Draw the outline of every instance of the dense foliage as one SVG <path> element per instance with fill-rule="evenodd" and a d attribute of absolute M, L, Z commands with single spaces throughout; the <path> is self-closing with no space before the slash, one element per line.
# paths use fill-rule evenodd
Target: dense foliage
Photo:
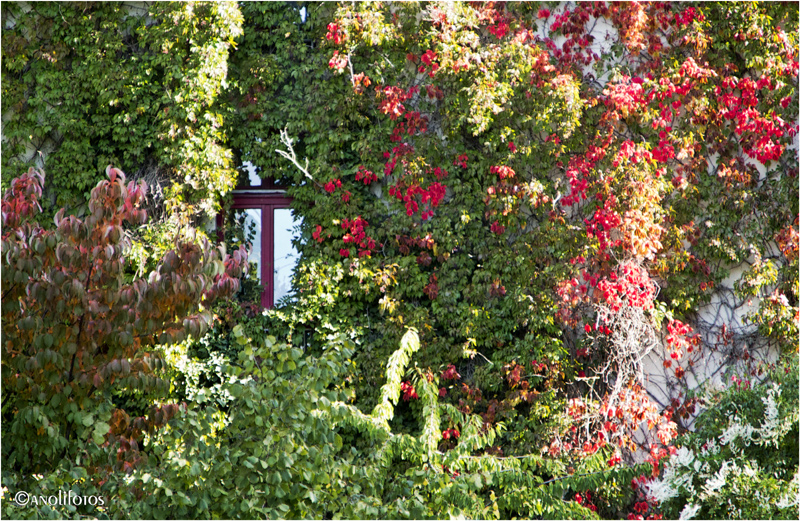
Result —
<path fill-rule="evenodd" d="M 3 167 L 16 175 L 41 160 L 54 180 L 45 204 L 93 216 L 83 193 L 109 161 L 166 187 L 153 206 L 167 210 L 155 225 L 133 228 L 128 280 L 152 268 L 175 236 L 223 201 L 246 162 L 285 186 L 302 221 L 293 296 L 285 307 L 256 315 L 248 302 L 219 305 L 210 336 L 163 337 L 173 382 L 170 396 L 189 403 L 144 443 L 149 456 L 131 465 L 124 479 L 92 470 L 80 477 L 114 495 L 122 515 L 220 517 L 654 517 L 678 514 L 683 506 L 655 502 L 646 482 L 661 475 L 663 463 L 702 450 L 688 434 L 703 396 L 689 387 L 703 382 L 707 360 L 764 379 L 768 356 L 795 357 L 798 339 L 798 203 L 797 192 L 798 6 L 773 3 L 299 3 L 153 3 L 142 17 L 136 7 L 111 3 L 3 5 L 3 93 L 12 112 L 3 124 Z M 789 410 L 779 447 L 787 451 L 798 419 Z M 783 381 L 771 396 L 796 403 L 797 386 Z M 705 414 L 698 422 L 697 440 L 718 437 Z M 756 398 L 732 392 L 722 405 L 767 398 L 766 389 Z M 37 321 L 30 334 L 31 350 L 44 331 Z M 772 453 L 745 455 L 767 465 Z M 156 398 L 123 396 L 128 405 Z M 739 515 L 706 510 L 699 515 Z M 720 470 L 709 461 L 706 475 Z"/>
<path fill-rule="evenodd" d="M 253 86 L 244 99 L 258 116 L 280 103 L 294 120 L 255 117 L 256 133 L 272 136 L 275 149 L 281 124 L 301 141 L 295 152 L 310 159 L 284 178 L 304 219 L 304 257 L 297 276 L 297 305 L 276 317 L 286 319 L 292 334 L 306 326 L 354 329 L 364 348 L 357 355 L 357 404 L 366 412 L 376 403 L 384 374 L 382 364 L 408 325 L 419 329 L 422 346 L 414 361 L 441 374 L 443 401 L 483 416 L 487 426 L 501 420 L 508 429 L 493 449 L 509 457 L 532 453 L 547 445 L 549 455 L 578 465 L 587 455 L 606 449 L 611 465 L 635 447 L 631 434 L 643 421 L 654 433 L 646 442 L 656 472 L 678 428 L 687 429 L 698 402 L 686 389 L 699 361 L 717 349 L 734 365 L 767 344 L 782 351 L 797 349 L 797 154 L 790 146 L 797 128 L 797 26 L 786 6 L 747 5 L 589 4 L 550 6 L 527 4 L 374 4 L 341 5 L 325 28 L 331 78 L 322 84 L 297 82 L 276 101 L 268 86 Z M 652 348 L 664 369 L 666 401 L 657 405 L 645 391 L 642 358 Z M 266 31 L 257 15 L 244 15 L 274 41 L 256 41 L 261 56 L 296 52 L 293 43 L 277 42 L 284 29 Z M 743 301 L 759 303 L 747 319 L 759 324 L 759 333 L 737 323 L 737 312 L 709 322 L 708 309 L 740 308 Z M 263 171 L 281 171 L 281 157 L 260 159 L 272 149 L 253 139 L 243 149 Z M 418 408 L 409 385 L 410 411 L 395 420 L 398 428 L 412 432 L 423 427 L 411 415 Z M 724 279 L 738 269 L 740 282 L 728 289 Z M 237 52 L 250 52 L 247 39 Z M 294 112 L 295 99 L 307 109 Z"/>
<path fill-rule="evenodd" d="M 797 356 L 773 371 L 763 380 L 753 382 L 733 376 L 731 386 L 709 398 L 713 406 L 700 416 L 695 431 L 687 434 L 680 440 L 682 447 L 667 463 L 664 475 L 649 487 L 650 493 L 662 504 L 666 517 L 687 519 L 693 516 L 700 519 L 740 518 L 747 519 L 796 519 L 798 515 L 797 497 L 799 492 L 798 462 L 799 446 L 797 394 L 798 380 Z"/>
<path fill-rule="evenodd" d="M 2 420 L 6 434 L 3 445 L 4 468 L 18 472 L 15 487 L 32 483 L 32 475 L 50 471 L 54 461 L 84 461 L 82 468 L 132 469 L 143 456 L 138 448 L 146 434 L 165 424 L 178 408 L 174 403 L 154 404 L 145 416 L 134 416 L 116 405 L 121 393 L 142 393 L 151 398 L 168 398 L 169 382 L 159 377 L 164 358 L 152 347 L 203 334 L 212 318 L 208 307 L 217 299 L 235 294 L 245 261 L 245 250 L 236 251 L 231 259 L 208 245 L 177 242 L 148 277 L 125 282 L 125 256 L 131 245 L 123 227 L 143 223 L 147 216 L 138 206 L 146 191 L 146 184 L 126 183 L 122 171 L 108 167 L 108 181 L 102 181 L 93 189 L 84 220 L 59 212 L 49 230 L 36 221 L 45 175 L 32 169 L 13 181 L 2 202 L 3 303 Z M 109 460 L 97 446 L 115 449 L 118 457 Z"/>
<path fill-rule="evenodd" d="M 241 14 L 233 3 L 198 3 L 158 2 L 150 5 L 101 2 L 51 3 L 10 2 L 3 6 L 2 65 L 2 90 L 4 106 L 11 116 L 3 121 L 2 165 L 4 190 L 8 182 L 33 165 L 46 168 L 49 180 L 42 200 L 44 215 L 49 216 L 62 207 L 84 212 L 91 190 L 101 178 L 108 163 L 128 172 L 135 180 L 145 180 L 152 188 L 148 209 L 155 219 L 136 231 L 150 246 L 139 250 L 138 264 L 148 272 L 172 245 L 159 237 L 186 225 L 199 213 L 213 214 L 219 207 L 220 197 L 231 190 L 235 182 L 232 155 L 222 129 L 224 109 L 218 98 L 226 84 L 228 52 L 235 38 L 241 35 Z"/>

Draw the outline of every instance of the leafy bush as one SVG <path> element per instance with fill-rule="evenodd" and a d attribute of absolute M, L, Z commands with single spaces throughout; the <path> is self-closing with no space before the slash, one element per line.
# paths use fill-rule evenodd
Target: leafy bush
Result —
<path fill-rule="evenodd" d="M 736 377 L 728 388 L 709 397 L 708 408 L 697 420 L 696 430 L 681 437 L 677 443 L 682 446 L 668 461 L 662 477 L 649 486 L 649 493 L 659 502 L 668 518 L 735 519 L 798 519 L 800 505 L 798 467 L 799 440 L 798 387 L 798 359 L 796 354 L 770 372 L 766 378 L 751 384 Z"/>
<path fill-rule="evenodd" d="M 182 341 L 188 334 L 201 335 L 213 318 L 205 306 L 234 293 L 246 259 L 243 249 L 229 257 L 205 244 L 178 242 L 148 277 L 125 282 L 126 255 L 130 245 L 124 228 L 145 222 L 147 215 L 138 205 L 147 190 L 144 184 L 125 183 L 125 176 L 119 169 L 107 168 L 108 179 L 95 186 L 88 204 L 89 214 L 83 219 L 57 212 L 54 227 L 46 228 L 36 221 L 45 174 L 32 170 L 11 182 L 11 187 L 3 196 L 2 274 L 3 352 L 2 363 L 3 485 L 30 491 L 58 483 L 75 483 L 88 479 L 96 486 L 108 471 L 129 470 L 144 460 L 139 447 L 147 434 L 165 423 L 176 412 L 176 405 L 155 402 L 168 397 L 169 385 L 162 377 L 165 364 L 157 346 Z M 140 393 L 149 400 L 148 415 L 135 417 L 114 405 L 123 392 Z"/>
<path fill-rule="evenodd" d="M 323 513 L 343 509 L 347 503 L 343 493 L 347 483 L 366 471 L 358 466 L 356 455 L 342 449 L 342 441 L 325 416 L 334 402 L 344 398 L 343 391 L 337 384 L 353 347 L 350 342 L 332 338 L 325 353 L 319 357 L 304 356 L 301 350 L 279 343 L 271 336 L 254 345 L 245 335 L 242 326 L 236 326 L 234 333 L 241 348 L 236 364 L 224 363 L 220 391 L 233 397 L 225 414 L 220 414 L 213 403 L 207 403 L 202 392 L 195 395 L 192 407 L 172 421 L 169 428 L 158 431 L 153 438 L 152 465 L 139 469 L 128 477 L 118 491 L 124 500 L 133 506 L 132 517 L 157 518 L 168 516 L 200 518 L 298 518 L 321 517 Z M 360 483 L 370 482 L 366 477 Z"/>
<path fill-rule="evenodd" d="M 636 468 L 607 469 L 603 460 L 594 461 L 592 472 L 559 476 L 546 482 L 529 471 L 558 471 L 541 457 L 507 458 L 480 452 L 490 446 L 502 427 L 486 430 L 479 415 L 467 415 L 439 401 L 435 377 L 410 365 L 420 346 L 416 331 L 407 331 L 386 368 L 386 382 L 381 391 L 381 403 L 368 415 L 351 406 L 352 393 L 342 378 L 349 372 L 354 344 L 342 336 L 329 336 L 327 347 L 319 356 L 304 355 L 302 350 L 269 337 L 255 344 L 237 326 L 233 333 L 241 347 L 238 362 L 227 367 L 220 390 L 234 397 L 224 415 L 198 395 L 194 404 L 153 435 L 150 462 L 123 479 L 113 493 L 130 509 L 125 515 L 144 518 L 162 518 L 167 515 L 198 518 L 329 518 L 377 518 L 508 517 L 591 518 L 594 513 L 578 502 L 562 500 L 569 491 L 595 489 L 611 483 L 624 484 L 636 473 Z M 408 398 L 421 401 L 422 431 L 411 434 L 392 432 L 390 419 Z M 354 428 L 371 447 L 367 453 L 345 445 L 341 431 Z"/>

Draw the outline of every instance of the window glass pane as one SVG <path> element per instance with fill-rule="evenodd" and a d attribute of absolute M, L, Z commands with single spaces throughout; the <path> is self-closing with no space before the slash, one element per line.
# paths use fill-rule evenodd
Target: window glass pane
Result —
<path fill-rule="evenodd" d="M 234 218 L 237 225 L 241 225 L 244 232 L 244 237 L 237 237 L 233 239 L 234 246 L 238 243 L 245 242 L 249 252 L 248 260 L 251 265 L 250 271 L 256 274 L 260 284 L 264 283 L 261 270 L 262 220 L 262 209 L 234 209 Z"/>
<path fill-rule="evenodd" d="M 291 209 L 287 208 L 275 209 L 273 214 L 274 218 L 274 277 L 273 294 L 275 303 L 290 291 L 292 275 L 299 256 L 291 241 L 294 235 L 293 229 L 300 224 L 300 220 L 293 217 Z"/>
<path fill-rule="evenodd" d="M 248 161 L 246 161 L 243 165 L 246 170 L 248 176 L 248 180 L 246 182 L 243 178 L 243 176 L 240 172 L 240 185 L 245 186 L 254 187 L 258 187 L 262 185 L 262 179 L 258 176 L 256 172 L 256 168 L 253 164 Z"/>

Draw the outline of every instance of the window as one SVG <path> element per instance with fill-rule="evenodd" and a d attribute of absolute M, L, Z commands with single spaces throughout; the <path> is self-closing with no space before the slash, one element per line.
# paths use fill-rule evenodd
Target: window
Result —
<path fill-rule="evenodd" d="M 290 207 L 291 199 L 286 196 L 284 190 L 273 184 L 271 180 L 262 180 L 249 168 L 249 184 L 240 184 L 234 192 L 229 223 L 232 221 L 244 224 L 246 237 L 251 244 L 250 248 L 249 263 L 255 264 L 260 284 L 264 287 L 261 297 L 261 307 L 271 308 L 291 290 L 291 280 L 298 258 L 298 253 L 292 245 L 295 230 L 300 221 L 295 218 Z M 223 228 L 222 215 L 217 222 L 220 237 Z"/>

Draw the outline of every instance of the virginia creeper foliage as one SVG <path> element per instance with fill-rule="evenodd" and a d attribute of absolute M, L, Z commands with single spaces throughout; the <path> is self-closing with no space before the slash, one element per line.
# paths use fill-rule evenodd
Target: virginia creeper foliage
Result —
<path fill-rule="evenodd" d="M 705 380 L 708 359 L 725 366 L 726 385 L 748 385 L 771 374 L 767 353 L 796 358 L 798 337 L 798 30 L 798 6 L 784 3 L 536 2 L 308 3 L 300 10 L 273 3 L 151 5 L 148 18 L 124 17 L 111 5 L 65 8 L 74 24 L 62 27 L 55 4 L 2 12 L 18 25 L 3 34 L 3 93 L 14 109 L 4 128 L 3 166 L 23 171 L 47 142 L 62 200 L 72 199 L 97 179 L 66 176 L 62 166 L 79 157 L 85 173 L 111 162 L 137 169 L 150 161 L 168 169 L 176 183 L 163 199 L 169 208 L 209 208 L 233 186 L 232 169 L 250 161 L 257 174 L 285 187 L 302 222 L 291 305 L 240 321 L 226 375 L 261 375 L 245 384 L 218 383 L 234 402 L 226 412 L 199 407 L 161 413 L 186 431 L 162 430 L 154 434 L 168 464 L 150 472 L 130 461 L 138 507 L 159 513 L 175 488 L 201 487 L 208 496 L 170 498 L 183 515 L 398 517 L 627 517 L 641 519 L 682 512 L 683 504 L 654 502 L 648 490 L 682 454 L 677 448 L 687 436 L 697 414 L 720 398 L 689 390 Z M 59 218 L 56 230 L 92 255 L 34 241 L 28 216 L 40 185 L 28 173 L 8 199 L 19 253 L 4 256 L 19 298 L 4 298 L 4 334 L 19 336 L 2 365 L 26 399 L 40 400 L 14 421 L 38 435 L 19 442 L 26 447 L 47 435 L 59 451 L 81 430 L 83 413 L 54 422 L 45 411 L 68 402 L 43 381 L 68 371 L 77 352 L 72 394 L 93 401 L 113 380 L 149 378 L 142 347 L 201 331 L 194 305 L 211 283 L 188 285 L 193 268 L 181 261 L 202 253 L 178 249 L 159 266 L 152 282 L 135 281 L 131 288 L 156 286 L 168 292 L 132 317 L 107 327 L 128 286 L 116 277 L 95 296 L 77 298 L 76 279 L 89 295 L 90 258 L 118 271 L 118 236 L 91 235 L 88 219 L 139 219 L 135 205 Z M 53 257 L 81 269 L 58 283 L 44 271 L 35 296 L 54 299 L 45 311 L 22 289 Z M 99 76 L 77 100 L 62 83 Z M 92 136 L 81 142 L 70 127 L 91 119 Z M 96 73 L 107 63 L 119 64 L 127 81 Z M 98 348 L 76 342 L 90 321 Z M 211 496 L 242 497 L 246 499 L 213 510 Z M 289 457 L 266 456 L 262 446 L 278 447 Z M 265 327 L 288 342 L 263 341 Z M 245 314 L 221 313 L 227 326 Z M 209 490 L 203 474 L 214 475 L 219 487 Z M 107 423 L 112 407 L 96 405 Z"/>

